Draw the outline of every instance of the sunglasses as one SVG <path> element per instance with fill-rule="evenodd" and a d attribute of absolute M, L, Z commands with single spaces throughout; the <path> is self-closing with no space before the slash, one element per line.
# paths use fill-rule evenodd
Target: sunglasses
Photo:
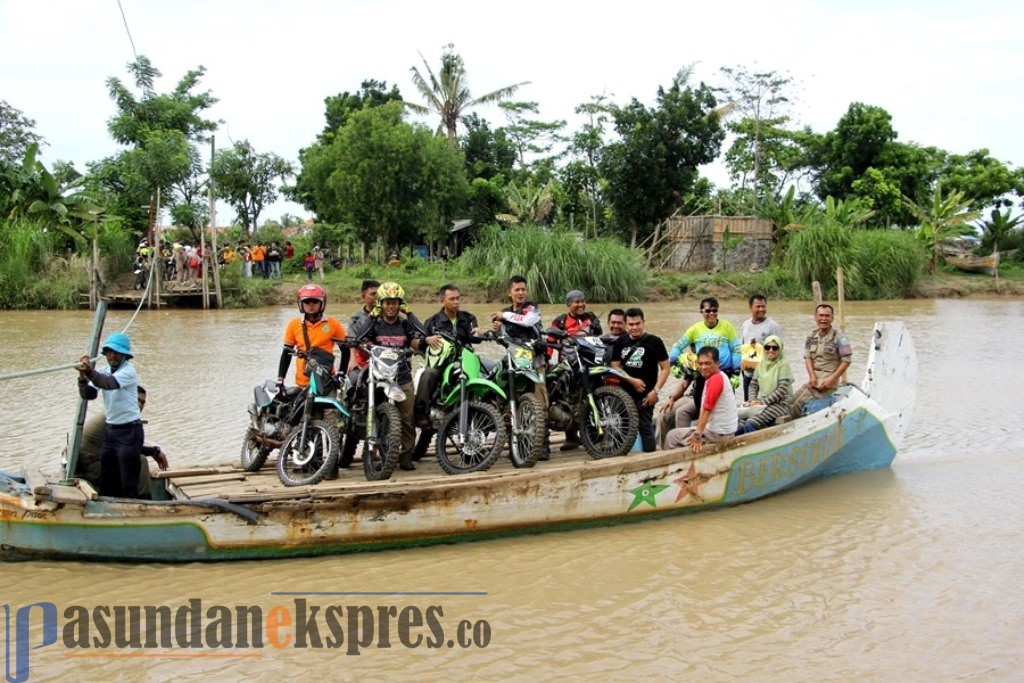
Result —
<path fill-rule="evenodd" d="M 781 348 L 779 346 L 771 345 L 767 345 L 763 347 L 765 351 L 777 351 Z"/>
<path fill-rule="evenodd" d="M 718 308 L 706 308 L 708 309 L 703 309 L 703 313 L 716 313 L 718 312 Z"/>
<path fill-rule="evenodd" d="M 300 302 L 304 305 L 313 304 L 318 304 L 321 302 L 317 299 L 305 299 Z"/>

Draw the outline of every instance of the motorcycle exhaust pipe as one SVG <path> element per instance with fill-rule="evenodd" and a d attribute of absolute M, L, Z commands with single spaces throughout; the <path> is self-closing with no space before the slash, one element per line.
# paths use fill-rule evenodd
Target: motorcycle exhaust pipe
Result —
<path fill-rule="evenodd" d="M 263 445 L 272 448 L 279 448 L 283 445 L 283 440 L 274 439 L 270 437 L 260 434 L 254 436 L 255 440 L 259 442 Z"/>

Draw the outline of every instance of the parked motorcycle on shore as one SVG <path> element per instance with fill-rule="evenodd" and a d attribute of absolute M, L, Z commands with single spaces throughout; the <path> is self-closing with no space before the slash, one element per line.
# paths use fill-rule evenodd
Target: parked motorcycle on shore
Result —
<path fill-rule="evenodd" d="M 605 383 L 610 378 L 625 381 L 628 377 L 627 373 L 603 364 L 606 347 L 599 337 L 574 337 L 559 329 L 549 329 L 545 334 L 558 341 L 548 344 L 561 352 L 557 363 L 549 368 L 545 378 L 549 395 L 548 428 L 565 431 L 576 425 L 584 449 L 595 459 L 624 455 L 631 450 L 638 433 L 639 417 L 635 402 L 624 389 Z"/>

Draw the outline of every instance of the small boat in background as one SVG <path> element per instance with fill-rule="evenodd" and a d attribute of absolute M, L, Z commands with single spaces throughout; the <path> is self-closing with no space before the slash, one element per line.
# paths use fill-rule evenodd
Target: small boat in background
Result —
<path fill-rule="evenodd" d="M 986 256 L 977 256 L 973 254 L 962 252 L 951 253 L 947 251 L 944 255 L 944 259 L 947 264 L 965 272 L 982 273 L 995 276 L 997 272 L 1000 258 L 999 251 Z"/>

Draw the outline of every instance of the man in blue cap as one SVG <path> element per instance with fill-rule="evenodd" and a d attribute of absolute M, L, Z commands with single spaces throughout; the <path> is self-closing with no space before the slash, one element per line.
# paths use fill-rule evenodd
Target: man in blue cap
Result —
<path fill-rule="evenodd" d="M 100 458 L 100 495 L 131 498 L 138 498 L 138 484 L 140 473 L 140 454 L 145 440 L 138 397 L 138 375 L 129 362 L 132 357 L 130 339 L 125 333 L 111 333 L 101 351 L 108 363 L 108 368 L 96 369 L 88 356 L 82 356 L 76 368 L 79 373 L 78 383 L 80 395 L 87 400 L 94 400 L 102 389 L 106 420 L 106 428 Z"/>

